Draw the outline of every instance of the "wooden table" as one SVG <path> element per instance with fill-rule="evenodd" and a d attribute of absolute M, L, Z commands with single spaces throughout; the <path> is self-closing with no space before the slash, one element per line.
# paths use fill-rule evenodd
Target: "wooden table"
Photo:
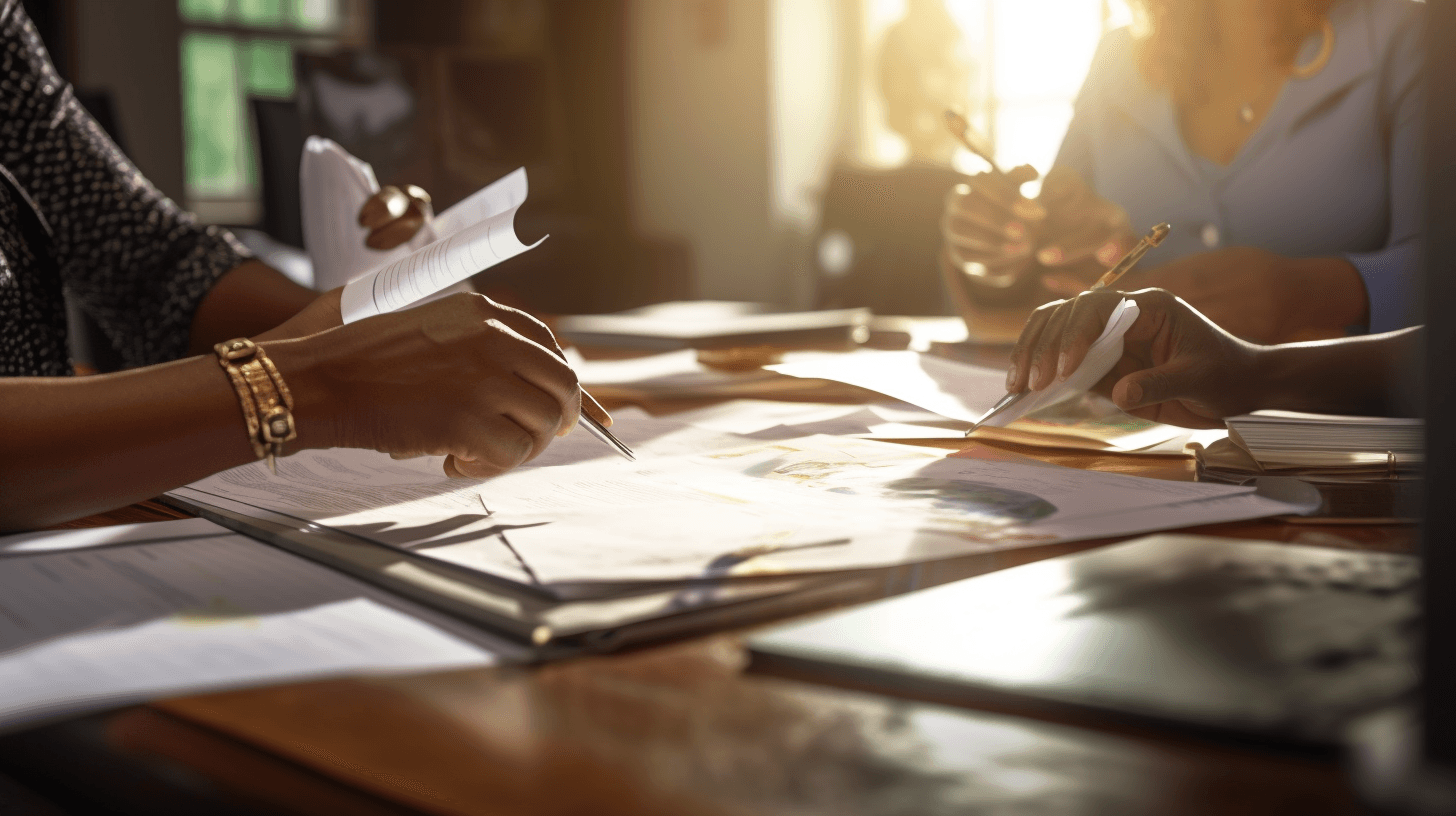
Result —
<path fill-rule="evenodd" d="M 1336 759 L 1204 741 L 1175 732 L 1135 727 L 1109 716 L 953 709 L 748 673 L 741 632 L 727 632 L 608 656 L 588 657 L 533 668 L 507 667 L 379 679 L 339 679 L 173 699 L 92 718 L 89 731 L 101 754 L 181 777 L 248 812 L 398 814 L 938 814 L 942 813 L 1275 814 L 1362 812 Z M 1191 532 L 1336 547 L 1413 552 L 1415 527 L 1343 526 L 1256 521 L 1207 526 Z M 922 586 L 1103 545 L 1104 541 L 1054 545 L 965 557 L 917 567 Z M 1184 459 L 1041 452 L 1003 447 L 1067 465 L 1173 479 L 1191 479 L 1191 463 Z M 107 523 L 169 517 L 172 511 L 150 503 L 89 521 Z"/>

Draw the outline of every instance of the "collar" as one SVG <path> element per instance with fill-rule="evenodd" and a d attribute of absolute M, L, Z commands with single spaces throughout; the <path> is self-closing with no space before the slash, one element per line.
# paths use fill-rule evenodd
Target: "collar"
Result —
<path fill-rule="evenodd" d="M 1371 40 L 1372 25 L 1368 4 L 1357 0 L 1341 0 L 1330 10 L 1330 19 L 1335 35 L 1335 43 L 1329 62 L 1322 71 L 1307 79 L 1289 79 L 1258 129 L 1250 136 L 1225 172 L 1232 173 L 1300 126 L 1308 116 L 1374 70 L 1375 53 Z M 1136 65 L 1131 34 L 1124 31 L 1119 39 L 1109 42 L 1109 47 L 1125 49 L 1126 53 L 1117 55 L 1107 85 L 1108 102 L 1142 128 L 1193 182 L 1203 179 L 1195 167 L 1177 124 L 1175 110 L 1166 92 L 1150 86 Z M 1303 43 L 1296 59 L 1296 64 L 1303 64 L 1314 58 L 1320 47 L 1321 34 L 1315 33 Z"/>

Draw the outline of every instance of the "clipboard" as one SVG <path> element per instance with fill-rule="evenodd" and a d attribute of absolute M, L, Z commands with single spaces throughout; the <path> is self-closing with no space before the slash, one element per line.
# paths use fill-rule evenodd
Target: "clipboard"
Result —
<path fill-rule="evenodd" d="M 883 597 L 891 592 L 882 570 L 779 576 L 737 577 L 727 580 L 601 585 L 565 600 L 550 593 L 302 519 L 215 497 L 204 499 L 183 489 L 160 497 L 165 504 L 344 573 L 528 647 L 535 663 L 585 654 L 601 653 L 661 640 L 754 624 L 849 603 Z"/>

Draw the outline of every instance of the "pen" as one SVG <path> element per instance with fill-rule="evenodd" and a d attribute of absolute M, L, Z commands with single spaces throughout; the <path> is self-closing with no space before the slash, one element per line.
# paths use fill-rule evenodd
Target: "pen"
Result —
<path fill-rule="evenodd" d="M 1158 246 L 1171 230 L 1171 224 L 1165 222 L 1154 227 L 1120 260 L 1085 291 L 1090 292 L 1104 288 L 1115 282 L 1134 267 L 1140 259 L 1152 248 Z M 968 437 L 985 422 L 1008 409 L 1032 392 L 1028 390 L 1016 393 L 1008 393 L 970 427 L 964 434 Z"/>
<path fill-rule="evenodd" d="M 622 456 L 630 461 L 635 461 L 635 456 L 632 450 L 618 439 L 603 425 L 589 414 L 584 411 L 580 415 L 581 421 L 590 432 L 599 439 L 607 444 Z"/>
<path fill-rule="evenodd" d="M 1171 224 L 1165 222 L 1154 227 L 1116 264 L 1105 273 L 1086 291 L 1091 292 L 1104 288 L 1115 282 L 1127 272 L 1152 248 L 1158 246 L 1171 230 Z"/>
<path fill-rule="evenodd" d="M 947 127 L 952 134 L 972 153 L 987 162 L 995 173 L 1005 175 L 992 156 L 990 147 L 984 143 L 971 127 L 969 121 L 961 114 L 953 110 L 947 109 L 944 114 Z"/>

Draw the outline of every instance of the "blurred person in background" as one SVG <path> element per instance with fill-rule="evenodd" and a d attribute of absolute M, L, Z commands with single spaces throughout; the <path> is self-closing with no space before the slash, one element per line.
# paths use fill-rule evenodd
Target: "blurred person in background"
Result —
<path fill-rule="evenodd" d="M 1056 160 L 1035 200 L 1021 196 L 1020 186 L 1038 175 L 1031 167 L 978 175 L 950 192 L 942 221 L 941 272 L 971 331 L 990 314 L 1027 313 L 1038 304 L 1083 290 L 1155 223 L 1171 221 L 1173 232 L 1123 284 L 1166 288 L 1237 337 L 1267 343 L 1393 330 L 1410 324 L 1420 231 L 1421 4 L 1405 0 L 1134 0 L 1139 25 L 1108 32 L 1098 48 Z"/>
<path fill-rule="evenodd" d="M 198 224 L 144 178 L 75 99 L 71 87 L 58 76 L 19 0 L 0 0 L 0 404 L 0 531 L 34 528 L 126 505 L 259 458 L 245 403 L 214 355 L 215 346 L 241 337 L 256 340 L 292 393 L 296 437 L 283 452 L 309 447 L 360 447 L 402 455 L 445 454 L 446 475 L 484 477 L 507 470 L 537 454 L 576 422 L 582 395 L 549 330 L 534 318 L 476 295 L 457 295 L 416 308 L 341 325 L 338 289 L 319 296 L 251 257 L 225 229 Z M 97 321 L 130 370 L 91 376 L 71 376 L 64 289 Z M 381 249 L 405 242 L 424 224 L 426 202 L 388 188 L 366 203 L 360 217 L 369 245 Z"/>

